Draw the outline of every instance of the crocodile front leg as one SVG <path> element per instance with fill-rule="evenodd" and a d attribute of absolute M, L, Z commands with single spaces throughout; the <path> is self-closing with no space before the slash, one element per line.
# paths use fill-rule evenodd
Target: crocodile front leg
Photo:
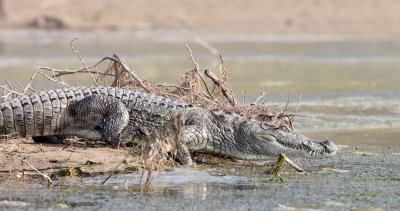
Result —
<path fill-rule="evenodd" d="M 191 155 L 189 150 L 203 150 L 207 145 L 207 140 L 206 133 L 205 129 L 200 126 L 194 125 L 187 125 L 186 127 L 185 125 L 184 135 L 184 139 L 183 141 L 178 141 L 181 140 L 177 138 L 178 142 L 176 143 L 177 151 L 176 157 L 180 164 L 185 165 L 191 166 L 193 163 Z"/>
<path fill-rule="evenodd" d="M 177 158 L 182 165 L 186 165 L 191 166 L 193 162 L 191 156 L 190 151 L 210 151 L 207 147 L 207 145 L 209 141 L 209 136 L 207 135 L 207 131 L 205 126 L 201 124 L 199 125 L 186 125 L 185 127 L 184 136 L 184 140 L 182 141 L 178 141 L 177 146 Z"/>
<path fill-rule="evenodd" d="M 177 145 L 177 153 L 176 157 L 180 164 L 183 165 L 192 166 L 193 164 L 192 158 L 189 150 L 185 144 L 181 142 L 178 142 Z"/>
<path fill-rule="evenodd" d="M 184 143 L 190 151 L 191 150 L 195 150 L 193 151 L 200 150 L 204 150 L 207 146 L 208 138 L 206 130 L 207 129 L 203 126 L 199 125 L 187 125 L 185 126 L 184 139 Z"/>

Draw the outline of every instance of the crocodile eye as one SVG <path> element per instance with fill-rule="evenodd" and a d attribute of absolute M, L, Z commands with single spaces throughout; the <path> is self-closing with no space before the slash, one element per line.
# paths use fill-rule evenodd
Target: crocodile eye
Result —
<path fill-rule="evenodd" d="M 286 132 L 289 132 L 289 129 L 286 125 L 282 124 L 279 126 L 279 130 L 280 129 Z"/>
<path fill-rule="evenodd" d="M 279 128 L 279 126 L 275 124 L 268 122 L 262 122 L 260 125 L 262 129 L 266 130 L 277 129 Z"/>

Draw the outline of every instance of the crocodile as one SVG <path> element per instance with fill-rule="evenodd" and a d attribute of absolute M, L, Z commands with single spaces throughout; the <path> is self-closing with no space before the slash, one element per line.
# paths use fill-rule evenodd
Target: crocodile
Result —
<path fill-rule="evenodd" d="M 264 160 L 282 153 L 290 156 L 303 157 L 322 155 L 334 155 L 339 148 L 330 140 L 320 141 L 309 138 L 282 124 L 276 124 L 243 117 L 238 114 L 198 107 L 171 99 L 147 93 L 122 88 L 104 87 L 75 87 L 43 91 L 20 96 L 0 102 L 0 135 L 4 138 L 34 137 L 32 138 L 58 136 L 76 136 L 91 140 L 100 140 L 111 145 L 122 144 L 135 137 L 143 137 L 148 131 L 152 131 L 165 125 L 180 113 L 184 113 L 184 129 L 183 144 L 185 152 L 201 151 L 244 160 Z M 191 164 L 190 154 L 180 160 L 185 164 Z"/>

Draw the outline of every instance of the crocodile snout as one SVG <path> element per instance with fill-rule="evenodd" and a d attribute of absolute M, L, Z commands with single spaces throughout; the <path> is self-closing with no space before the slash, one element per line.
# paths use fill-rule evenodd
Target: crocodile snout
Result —
<path fill-rule="evenodd" d="M 338 150 L 338 146 L 333 142 L 329 140 L 326 140 L 320 143 L 324 146 L 326 152 L 329 154 L 334 155 Z"/>

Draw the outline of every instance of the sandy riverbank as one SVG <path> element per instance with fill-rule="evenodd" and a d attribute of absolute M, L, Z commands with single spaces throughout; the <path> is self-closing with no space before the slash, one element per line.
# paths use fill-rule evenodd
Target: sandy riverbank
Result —
<path fill-rule="evenodd" d="M 72 0 L 42 0 L 38 1 L 20 0 L 3 0 L 2 9 L 0 13 L 0 28 L 41 28 L 64 29 L 153 29 L 184 29 L 204 32 L 233 34 L 237 33 L 244 34 L 302 35 L 324 35 L 366 37 L 398 37 L 400 33 L 400 4 L 394 0 L 383 1 L 379 0 L 356 1 L 352 0 L 339 0 L 335 1 L 325 0 L 288 0 L 278 1 L 268 0 L 236 1 L 224 0 L 187 1 L 173 0 L 169 1 L 159 0 L 154 1 L 138 0 L 131 1 L 117 0 L 84 1 Z"/>

